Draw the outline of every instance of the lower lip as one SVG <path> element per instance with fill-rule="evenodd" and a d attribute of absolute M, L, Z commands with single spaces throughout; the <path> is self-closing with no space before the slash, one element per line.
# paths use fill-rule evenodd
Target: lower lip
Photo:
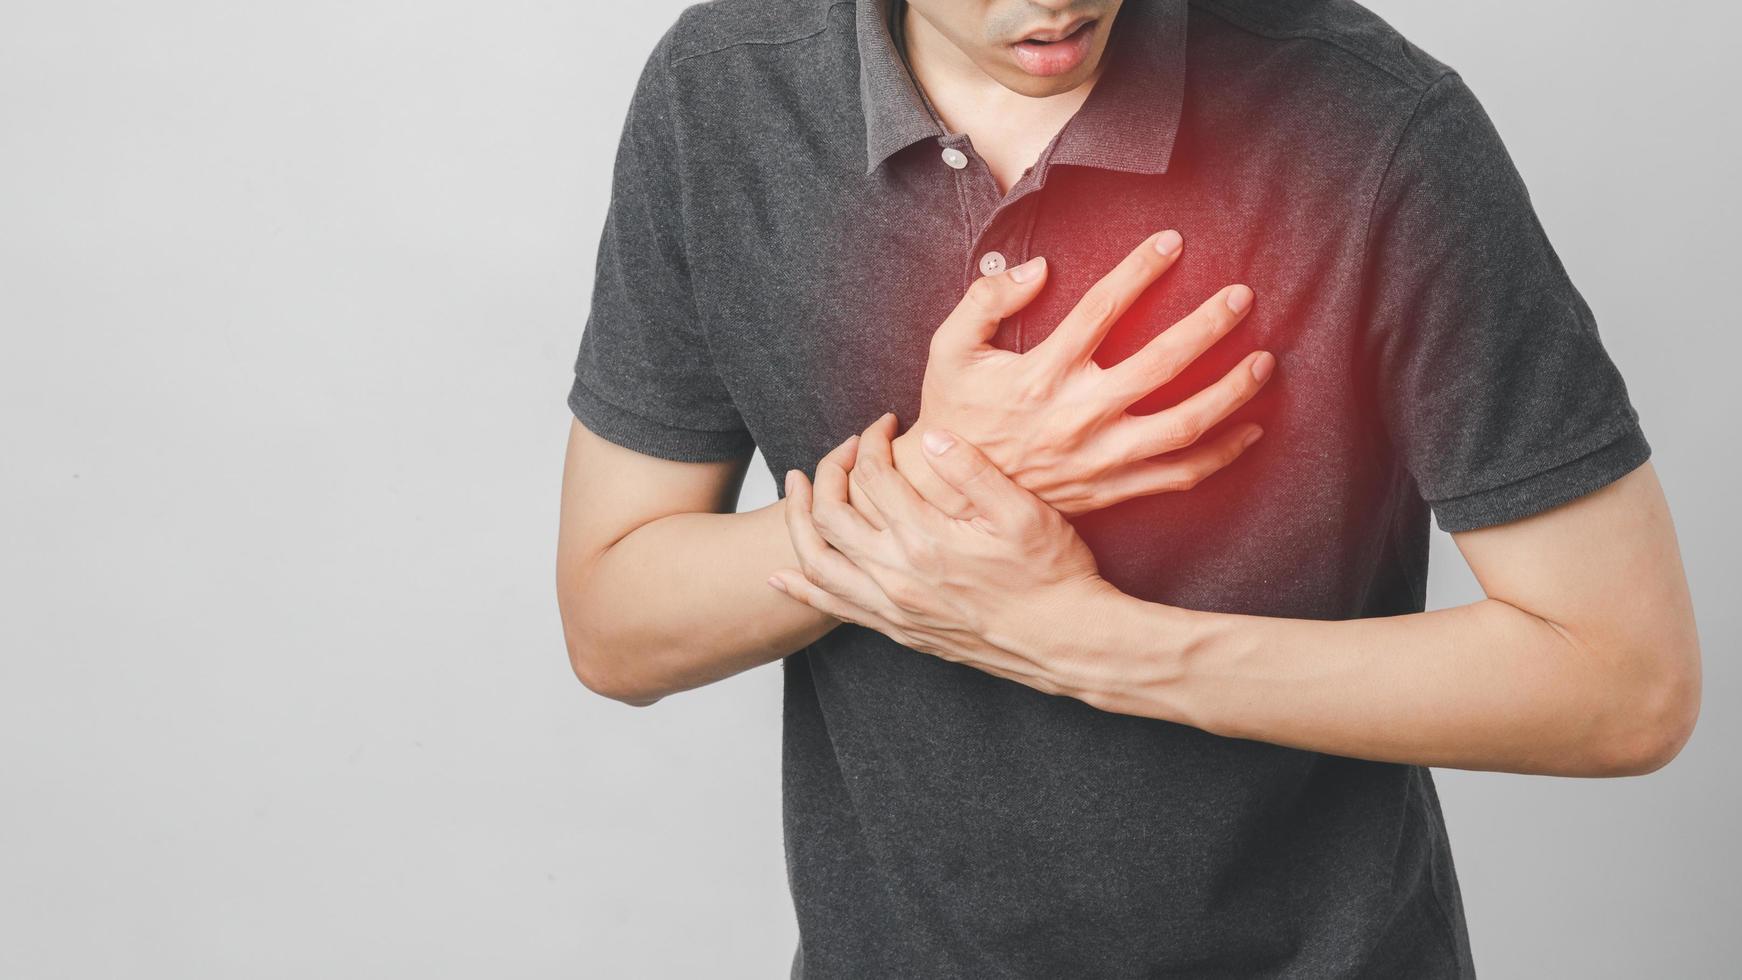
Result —
<path fill-rule="evenodd" d="M 1015 61 L 1026 72 L 1035 76 L 1054 76 L 1071 72 L 1081 65 L 1088 56 L 1097 22 L 1092 21 L 1085 24 L 1068 37 L 1052 43 L 1018 42 L 1011 45 Z"/>

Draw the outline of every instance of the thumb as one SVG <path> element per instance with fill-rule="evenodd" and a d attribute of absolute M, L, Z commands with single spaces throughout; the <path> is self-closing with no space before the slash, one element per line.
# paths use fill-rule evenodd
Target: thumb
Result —
<path fill-rule="evenodd" d="M 1012 481 L 975 446 L 942 429 L 929 429 L 920 438 L 928 463 L 940 478 L 968 498 L 978 513 L 996 524 L 1022 512 L 1027 507 L 1032 496 Z"/>
<path fill-rule="evenodd" d="M 1047 267 L 1044 257 L 1035 257 L 1022 264 L 993 275 L 983 277 L 972 283 L 962 299 L 935 332 L 932 343 L 933 351 L 966 352 L 989 342 L 1003 319 L 1015 314 L 1033 300 L 1045 282 Z"/>

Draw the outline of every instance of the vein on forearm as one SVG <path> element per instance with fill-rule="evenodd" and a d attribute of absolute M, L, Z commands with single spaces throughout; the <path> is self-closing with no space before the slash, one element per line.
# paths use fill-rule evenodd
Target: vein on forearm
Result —
<path fill-rule="evenodd" d="M 1503 600 L 1487 599 L 1455 608 L 1380 618 L 1326 621 L 1184 611 L 1128 598 L 1123 628 L 1103 636 L 1112 665 L 1089 700 L 1108 710 L 1180 721 L 1223 736 L 1252 739 L 1351 757 L 1436 766 L 1537 773 L 1572 774 L 1601 767 L 1599 747 L 1626 723 L 1613 665 L 1565 629 Z M 1152 640 L 1165 636 L 1162 650 Z"/>

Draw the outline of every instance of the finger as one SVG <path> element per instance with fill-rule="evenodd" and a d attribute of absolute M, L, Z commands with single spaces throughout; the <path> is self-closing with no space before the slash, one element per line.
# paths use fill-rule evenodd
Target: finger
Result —
<path fill-rule="evenodd" d="M 873 436 L 874 451 L 893 464 L 892 455 L 892 443 L 899 429 L 899 420 L 894 412 L 886 412 L 869 426 Z"/>
<path fill-rule="evenodd" d="M 843 470 L 850 470 L 854 464 L 860 439 L 860 433 L 854 433 L 827 453 L 818 463 L 818 476 L 820 481 L 823 464 L 831 464 Z M 793 471 L 789 470 L 784 483 L 789 492 L 792 485 L 791 479 Z"/>
<path fill-rule="evenodd" d="M 1177 231 L 1168 230 L 1149 237 L 1129 254 L 1104 277 L 1088 289 L 1076 305 L 1051 334 L 1029 352 L 1062 364 L 1079 365 L 1087 362 L 1112 326 L 1126 311 L 1140 294 L 1175 262 L 1184 244 Z"/>
<path fill-rule="evenodd" d="M 849 502 L 874 529 L 882 530 L 886 525 L 875 509 L 854 486 L 851 480 L 845 480 Z M 825 456 L 824 461 L 833 459 L 844 473 L 850 471 L 855 462 L 857 446 L 860 438 L 859 433 L 854 433 L 847 441 Z M 818 486 L 822 483 L 824 475 L 821 460 L 818 469 Z"/>
<path fill-rule="evenodd" d="M 856 434 L 819 461 L 811 501 L 812 523 L 826 542 L 856 561 L 866 552 L 867 539 L 875 537 L 877 531 L 852 504 L 849 498 L 848 468 L 852 465 L 861 436 Z"/>
<path fill-rule="evenodd" d="M 771 587 L 808 606 L 834 618 L 888 633 L 895 629 L 888 621 L 874 612 L 831 592 L 807 579 L 804 575 L 793 570 L 783 569 L 769 576 L 768 583 Z"/>
<path fill-rule="evenodd" d="M 987 344 L 1003 319 L 1015 314 L 1034 299 L 1046 279 L 1046 263 L 1044 257 L 1036 257 L 996 275 L 982 277 L 973 283 L 951 313 L 934 333 L 931 345 L 931 355 L 962 355 Z"/>
<path fill-rule="evenodd" d="M 893 412 L 886 412 L 876 420 L 861 433 L 856 455 L 854 471 L 864 465 L 881 461 L 893 467 L 893 439 L 899 423 L 897 418 Z"/>
<path fill-rule="evenodd" d="M 921 441 L 929 464 L 939 477 L 963 494 L 972 502 L 977 513 L 997 526 L 1028 511 L 1038 501 L 1032 495 L 1009 479 L 974 445 L 943 429 L 933 429 L 923 433 Z"/>
<path fill-rule="evenodd" d="M 1274 372 L 1275 358 L 1268 351 L 1258 351 L 1246 357 L 1219 380 L 1174 406 L 1150 415 L 1129 417 L 1115 425 L 1114 450 L 1120 460 L 1133 461 L 1185 448 L 1255 395 Z"/>
<path fill-rule="evenodd" d="M 1226 287 L 1195 310 L 1150 340 L 1144 347 L 1106 370 L 1102 378 L 1102 390 L 1121 408 L 1127 407 L 1175 377 L 1199 356 L 1232 330 L 1252 307 L 1253 293 L 1249 287 L 1237 284 Z"/>
<path fill-rule="evenodd" d="M 847 499 L 866 520 L 866 524 L 881 531 L 888 531 L 888 521 L 883 515 L 859 484 L 859 480 L 847 479 Z M 891 441 L 895 439 L 895 426 L 901 425 L 893 413 L 883 413 L 870 425 L 886 427 L 882 429 Z M 857 465 L 857 442 L 854 442 L 855 450 L 855 465 Z M 854 440 L 861 439 L 860 433 L 855 433 Z"/>
<path fill-rule="evenodd" d="M 945 532 L 950 518 L 925 500 L 899 472 L 894 465 L 890 435 L 893 428 L 891 415 L 880 419 L 862 433 L 853 478 L 860 488 L 889 522 L 891 529 L 905 544 L 913 542 L 915 534 L 935 537 Z"/>
<path fill-rule="evenodd" d="M 1195 446 L 1183 452 L 1127 464 L 1108 473 L 1099 481 L 1094 508 L 1098 509 L 1137 497 L 1170 492 L 1182 492 L 1194 488 L 1206 478 L 1231 464 L 1262 436 L 1262 429 L 1254 424 L 1231 430 L 1202 445 Z"/>
<path fill-rule="evenodd" d="M 801 471 L 788 470 L 786 482 L 787 497 L 784 516 L 794 550 L 803 574 L 817 585 L 855 599 L 881 596 L 881 591 L 869 575 L 824 540 L 814 524 L 812 512 L 812 488 Z"/>

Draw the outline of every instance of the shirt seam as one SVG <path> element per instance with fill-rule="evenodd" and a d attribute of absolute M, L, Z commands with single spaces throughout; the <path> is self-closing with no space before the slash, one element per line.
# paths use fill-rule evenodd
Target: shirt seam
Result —
<path fill-rule="evenodd" d="M 679 122 L 679 88 L 675 66 L 678 61 L 699 57 L 700 53 L 675 60 L 668 49 L 665 60 L 666 68 L 661 74 L 666 89 L 665 102 L 671 110 L 667 115 L 674 157 L 673 179 L 677 188 L 677 218 L 681 231 L 680 247 L 682 251 L 687 289 L 688 306 L 693 315 L 691 328 L 706 355 L 708 370 L 715 378 L 735 414 L 739 414 L 742 429 L 741 413 L 733 401 L 730 383 L 720 372 L 712 317 L 705 314 L 701 297 L 704 289 L 704 276 L 694 256 L 695 241 L 692 236 L 689 209 L 689 186 L 683 128 Z M 826 30 L 834 4 L 825 12 L 823 25 L 806 37 L 814 37 Z M 687 431 L 738 431 L 724 430 L 687 429 Z M 610 403 L 621 410 L 630 411 L 622 406 Z"/>
<path fill-rule="evenodd" d="M 1450 838 L 1442 832 L 1442 827 L 1427 804 L 1425 780 L 1432 778 L 1426 766 L 1413 766 L 1416 771 L 1414 780 L 1415 788 L 1411 793 L 1412 801 L 1433 837 L 1443 847 L 1432 847 L 1428 863 L 1429 889 L 1433 904 L 1438 914 L 1440 928 L 1439 933 L 1454 961 L 1461 962 L 1462 957 L 1454 919 L 1441 893 L 1442 876 L 1437 858 L 1442 848 L 1444 853 L 1451 854 Z"/>
<path fill-rule="evenodd" d="M 1363 233 L 1362 251 L 1357 268 L 1365 270 L 1372 252 L 1375 220 L 1384 189 L 1391 178 L 1397 159 L 1429 96 L 1447 79 L 1456 75 L 1455 70 L 1447 70 L 1420 92 L 1387 154 L 1385 167 L 1374 187 L 1367 211 Z"/>
<path fill-rule="evenodd" d="M 1368 270 L 1375 236 L 1375 225 L 1379 204 L 1396 164 L 1397 159 L 1429 96 L 1446 79 L 1456 73 L 1448 69 L 1418 95 L 1386 154 L 1384 167 L 1372 190 L 1362 232 L 1361 252 L 1356 267 L 1364 276 Z M 1395 454 L 1396 448 L 1390 432 L 1381 427 L 1376 431 L 1370 426 L 1365 437 L 1373 444 L 1375 451 L 1390 450 Z M 1363 343 L 1356 346 L 1358 350 L 1365 347 L 1371 331 L 1370 321 L 1373 311 L 1367 308 L 1367 301 L 1363 297 L 1359 323 Z M 1363 366 L 1355 371 L 1358 377 L 1370 360 L 1362 354 L 1357 361 Z"/>
<path fill-rule="evenodd" d="M 855 0 L 832 0 L 823 14 L 823 23 L 813 31 L 805 34 L 787 38 L 770 39 L 756 38 L 735 40 L 706 50 L 685 54 L 668 60 L 668 65 L 674 66 L 683 62 L 720 53 L 742 46 L 780 46 L 805 41 L 825 33 L 830 27 L 829 20 L 836 7 L 850 5 Z"/>
<path fill-rule="evenodd" d="M 713 357 L 706 324 L 698 298 L 699 278 L 692 251 L 692 239 L 688 209 L 688 193 L 682 133 L 678 124 L 678 89 L 672 67 L 669 33 L 660 43 L 666 45 L 662 69 L 658 74 L 662 106 L 659 121 L 670 141 L 673 166 L 671 180 L 675 190 L 674 214 L 678 227 L 678 248 L 682 255 L 684 304 L 691 314 L 690 327 Z"/>
<path fill-rule="evenodd" d="M 1335 49 L 1371 68 L 1411 88 L 1423 84 L 1420 79 L 1407 77 L 1368 54 L 1349 45 L 1334 34 L 1312 29 L 1283 30 L 1260 26 L 1246 19 L 1214 0 L 1190 0 L 1191 5 L 1199 6 L 1235 27 L 1272 40 L 1307 40 L 1319 42 Z M 1427 81 L 1425 88 L 1432 88 L 1444 74 Z"/>

